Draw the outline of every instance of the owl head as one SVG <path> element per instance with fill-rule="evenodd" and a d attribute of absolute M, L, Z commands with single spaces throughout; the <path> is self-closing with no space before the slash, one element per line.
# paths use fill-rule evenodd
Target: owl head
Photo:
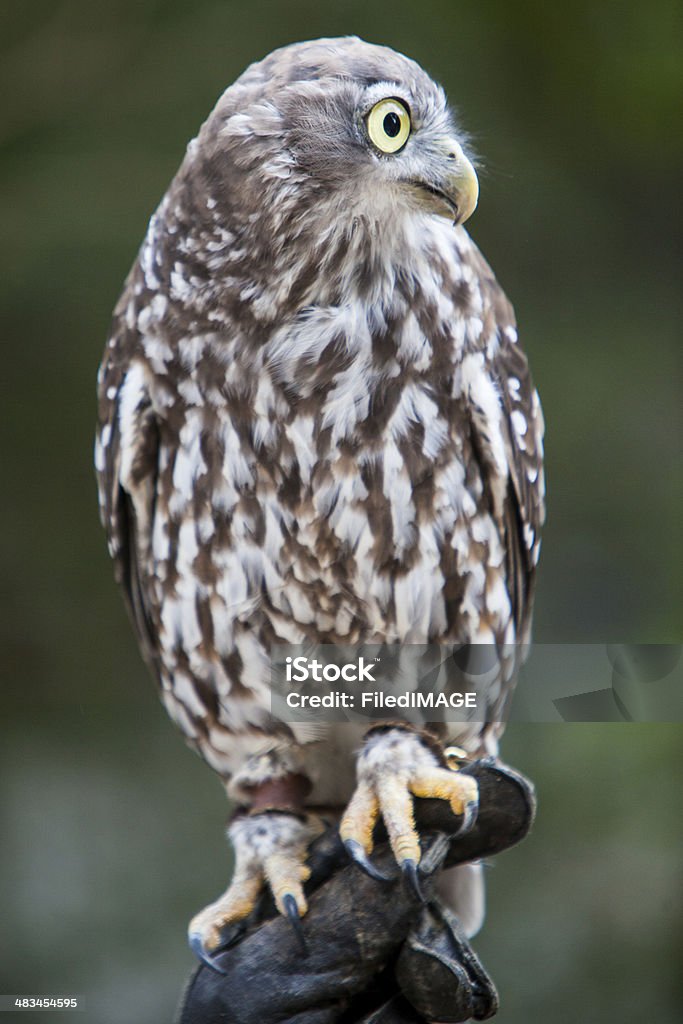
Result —
<path fill-rule="evenodd" d="M 269 207 L 279 208 L 283 214 L 305 216 L 314 206 L 344 217 L 400 217 L 403 212 L 428 211 L 460 224 L 472 214 L 478 199 L 478 180 L 456 131 L 443 90 L 415 62 L 387 48 L 351 37 L 298 43 L 279 49 L 249 68 L 226 90 L 190 150 L 201 161 L 216 199 L 244 213 L 265 216 Z"/>
<path fill-rule="evenodd" d="M 340 303 L 351 290 L 389 292 L 399 263 L 409 268 L 417 245 L 433 221 L 460 224 L 476 209 L 478 179 L 457 132 L 443 90 L 413 61 L 389 49 L 352 37 L 297 43 L 278 50 L 248 68 L 224 93 L 190 146 L 151 230 L 149 247 L 156 265 L 168 267 L 173 295 L 173 268 L 185 275 L 181 298 L 195 306 L 228 306 L 242 317 L 272 320 L 311 302 Z"/>

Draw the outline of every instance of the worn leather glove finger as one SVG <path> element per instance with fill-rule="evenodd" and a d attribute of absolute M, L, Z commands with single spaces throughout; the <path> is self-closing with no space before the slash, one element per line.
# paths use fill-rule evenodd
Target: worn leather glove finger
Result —
<path fill-rule="evenodd" d="M 421 1019 L 443 1022 L 463 1022 L 471 1019 L 484 1020 L 494 1015 L 499 1007 L 496 989 L 461 929 L 456 915 L 438 901 L 434 901 L 423 909 L 420 920 L 414 925 L 403 945 L 395 970 L 397 981 L 404 996 L 414 1008 Z"/>

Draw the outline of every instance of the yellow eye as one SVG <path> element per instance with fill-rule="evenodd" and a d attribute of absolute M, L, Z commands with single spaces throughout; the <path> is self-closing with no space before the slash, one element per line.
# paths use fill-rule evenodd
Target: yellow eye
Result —
<path fill-rule="evenodd" d="M 367 131 L 372 142 L 382 153 L 395 153 L 404 146 L 410 134 L 411 126 L 409 111 L 398 99 L 384 99 L 377 103 L 371 110 L 367 118 Z"/>

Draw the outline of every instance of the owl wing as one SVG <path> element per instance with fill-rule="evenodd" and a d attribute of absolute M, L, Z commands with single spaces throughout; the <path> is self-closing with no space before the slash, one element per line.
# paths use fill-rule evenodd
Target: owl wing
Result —
<path fill-rule="evenodd" d="M 154 623 L 154 612 L 149 603 L 150 588 L 144 585 L 145 566 L 150 565 L 151 535 L 157 491 L 159 455 L 159 433 L 146 381 L 146 370 L 143 362 L 130 357 L 131 339 L 125 327 L 115 315 L 111 338 L 100 370 L 98 391 L 99 411 L 95 453 L 101 519 L 105 529 L 110 553 L 114 561 L 116 579 L 121 584 L 128 609 L 146 661 L 158 675 L 158 629 Z"/>
<path fill-rule="evenodd" d="M 510 475 L 505 506 L 505 519 L 508 584 L 518 638 L 523 641 L 528 631 L 533 591 L 541 546 L 541 530 L 545 517 L 545 482 L 543 468 L 543 415 L 538 393 L 532 383 L 525 355 L 512 339 L 514 327 L 505 328 L 494 366 L 505 414 L 503 421 L 506 450 Z"/>
<path fill-rule="evenodd" d="M 540 552 L 540 532 L 545 518 L 543 460 L 543 417 L 538 395 L 533 385 L 526 357 L 517 342 L 515 322 L 499 327 L 499 346 L 493 361 L 493 371 L 504 412 L 502 424 L 509 474 L 504 510 L 508 589 L 510 594 L 518 639 L 524 641 L 529 628 L 536 568 Z"/>
<path fill-rule="evenodd" d="M 523 644 L 528 638 L 532 608 L 535 573 L 540 550 L 540 532 L 545 518 L 543 459 L 544 422 L 539 399 L 532 381 L 526 356 L 519 345 L 514 311 L 484 258 L 473 246 L 471 261 L 481 292 L 485 312 L 480 351 L 464 358 L 474 362 L 473 381 L 468 393 L 474 454 L 478 458 L 505 541 L 507 586 L 518 640 Z"/>

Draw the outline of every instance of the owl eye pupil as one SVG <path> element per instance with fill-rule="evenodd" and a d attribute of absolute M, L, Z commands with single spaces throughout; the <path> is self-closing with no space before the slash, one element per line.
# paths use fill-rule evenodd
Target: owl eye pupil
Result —
<path fill-rule="evenodd" d="M 398 135 L 401 129 L 401 122 L 399 116 L 394 112 L 390 112 L 385 117 L 383 121 L 383 129 L 387 136 L 394 138 Z"/>

